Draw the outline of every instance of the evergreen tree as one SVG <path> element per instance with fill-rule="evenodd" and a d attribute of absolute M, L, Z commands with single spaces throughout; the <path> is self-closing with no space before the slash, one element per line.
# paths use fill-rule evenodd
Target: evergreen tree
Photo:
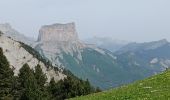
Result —
<path fill-rule="evenodd" d="M 39 64 L 35 67 L 35 74 L 34 74 L 37 81 L 37 83 L 40 87 L 44 87 L 45 83 L 46 83 L 47 79 L 46 75 L 44 74 Z"/>
<path fill-rule="evenodd" d="M 21 87 L 21 83 L 19 82 L 19 78 L 16 76 L 14 76 L 13 89 L 13 95 L 15 100 L 17 100 L 21 97 L 23 90 L 22 92 L 23 88 Z"/>
<path fill-rule="evenodd" d="M 91 86 L 89 80 L 87 79 L 84 83 L 85 89 L 84 87 L 85 91 L 84 95 L 91 94 L 89 93 L 94 92 L 94 88 L 92 87 Z"/>
<path fill-rule="evenodd" d="M 40 90 L 42 97 L 42 98 L 47 99 L 49 99 L 50 95 L 48 92 L 47 87 L 45 87 L 45 86 L 47 79 L 46 75 L 44 74 L 42 70 L 40 65 L 38 64 L 39 65 L 35 66 L 35 71 L 34 75 L 36 79 L 38 87 L 39 91 Z"/>
<path fill-rule="evenodd" d="M 56 91 L 59 91 L 57 88 L 56 82 L 55 82 L 54 78 L 52 78 L 48 86 L 48 90 L 51 96 L 51 99 L 56 99 L 57 97 Z"/>
<path fill-rule="evenodd" d="M 55 94 L 55 90 L 56 92 L 55 88 L 56 84 L 54 78 L 52 78 L 49 84 L 49 87 L 48 88 L 51 93 L 51 94 Z"/>
<path fill-rule="evenodd" d="M 13 90 L 12 92 L 13 88 L 13 80 L 14 76 L 12 75 L 14 75 L 13 71 L 9 66 L 9 64 L 6 58 L 3 54 L 3 51 L 0 47 L 0 99 L 4 99 L 9 100 L 13 98 L 12 94 Z"/>
<path fill-rule="evenodd" d="M 56 100 L 63 100 L 69 98 L 75 97 L 78 96 L 85 95 L 95 92 L 95 89 L 91 87 L 91 86 L 88 80 L 86 81 L 85 81 L 75 78 L 67 76 L 68 77 L 63 80 L 61 80 L 56 83 L 55 83 L 54 79 L 52 79 L 49 85 L 49 88 L 50 92 Z"/>
<path fill-rule="evenodd" d="M 19 76 L 19 80 L 21 84 L 21 86 L 23 89 L 23 93 L 21 97 L 21 100 L 41 100 L 43 99 L 42 96 L 41 92 L 38 86 L 36 79 L 34 75 L 34 71 L 31 69 L 30 68 L 28 64 L 24 64 L 22 68 L 20 70 Z"/>

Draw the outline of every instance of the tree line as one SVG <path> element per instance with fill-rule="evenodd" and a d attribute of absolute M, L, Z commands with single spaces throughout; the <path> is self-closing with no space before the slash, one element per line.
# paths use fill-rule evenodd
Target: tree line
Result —
<path fill-rule="evenodd" d="M 30 68 L 28 64 L 24 64 L 20 70 L 18 76 L 14 76 L 14 72 L 13 71 L 10 67 L 9 63 L 3 53 L 2 49 L 0 47 L 0 100 L 63 100 L 65 99 L 83 95 L 85 95 L 96 92 L 98 92 L 101 90 L 98 88 L 96 89 L 91 86 L 88 80 L 84 81 L 84 80 L 79 79 L 73 75 L 72 75 L 67 71 L 70 74 L 67 74 L 67 78 L 64 79 L 57 82 L 56 83 L 53 77 L 50 82 L 51 83 L 47 83 L 47 78 L 45 74 L 43 72 L 40 65 L 35 66 L 35 70 L 31 69 Z"/>

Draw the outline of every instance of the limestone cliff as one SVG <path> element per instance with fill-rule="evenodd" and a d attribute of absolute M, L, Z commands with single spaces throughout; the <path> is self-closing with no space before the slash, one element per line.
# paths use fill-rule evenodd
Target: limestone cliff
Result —
<path fill-rule="evenodd" d="M 66 42 L 70 41 L 69 42 L 73 41 L 77 41 L 78 40 L 78 36 L 75 28 L 75 24 L 73 23 L 70 23 L 66 24 L 58 24 L 48 25 L 42 26 L 40 30 L 39 29 L 39 34 L 38 41 L 45 42 L 52 41 L 50 42 L 55 41 Z"/>
<path fill-rule="evenodd" d="M 8 60 L 10 64 L 10 66 L 13 70 L 14 68 L 14 74 L 17 75 L 19 74 L 19 71 L 22 66 L 26 63 L 30 66 L 31 69 L 35 69 L 35 67 L 38 63 L 40 65 L 43 71 L 46 75 L 48 80 L 46 81 L 49 82 L 50 82 L 51 78 L 53 78 L 53 76 L 56 81 L 57 81 L 66 77 L 67 76 L 63 74 L 62 71 L 55 71 L 50 65 L 48 66 L 43 62 L 41 61 L 32 54 L 27 51 L 24 47 L 22 47 L 21 43 L 16 41 L 11 38 L 7 37 L 3 34 L 1 34 L 0 37 L 0 47 L 1 49 L 2 47 L 4 54 Z"/>
<path fill-rule="evenodd" d="M 35 44 L 35 48 L 40 51 L 41 50 L 45 56 L 46 56 L 53 62 L 57 62 L 57 65 L 60 65 L 58 61 L 57 56 L 63 57 L 62 56 L 62 52 L 69 54 L 71 54 L 73 57 L 74 52 L 78 53 L 78 59 L 81 60 L 81 49 L 85 48 L 86 46 L 87 45 L 83 43 L 79 40 L 75 25 L 74 23 L 69 23 L 65 24 L 58 24 L 46 25 L 42 26 L 40 30 L 39 29 L 39 34 L 37 43 Z"/>

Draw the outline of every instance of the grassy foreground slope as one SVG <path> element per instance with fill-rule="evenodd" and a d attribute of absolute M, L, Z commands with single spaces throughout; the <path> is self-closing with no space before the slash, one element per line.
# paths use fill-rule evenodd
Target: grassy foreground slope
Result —
<path fill-rule="evenodd" d="M 71 99 L 72 100 L 170 100 L 170 70 L 169 70 L 157 75 L 156 75 L 144 80 L 135 82 L 135 83 L 125 86 L 111 90 L 106 91 L 104 92 L 93 94 L 86 96 L 79 97 Z"/>

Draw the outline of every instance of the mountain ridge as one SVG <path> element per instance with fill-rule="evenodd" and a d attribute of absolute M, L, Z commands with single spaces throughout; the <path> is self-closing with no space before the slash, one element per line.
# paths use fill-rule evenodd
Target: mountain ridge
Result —
<path fill-rule="evenodd" d="M 13 38 L 14 40 L 19 41 L 20 41 L 29 45 L 31 45 L 35 42 L 34 39 L 30 38 L 27 37 L 16 30 L 8 23 L 3 23 L 1 24 L 0 25 L 0 29 L 4 34 L 5 35 Z"/>
<path fill-rule="evenodd" d="M 92 44 L 98 46 L 100 48 L 106 49 L 111 51 L 114 52 L 118 50 L 124 46 L 129 43 L 128 41 L 118 40 L 107 37 L 100 37 L 94 36 L 96 37 L 89 38 L 84 40 L 85 43 Z"/>
<path fill-rule="evenodd" d="M 161 40 L 149 42 L 139 43 L 135 43 L 137 42 L 130 43 L 124 46 L 115 52 L 118 53 L 123 53 L 132 51 L 143 50 L 155 49 L 163 45 L 168 44 L 170 43 L 165 39 L 161 39 Z"/>
<path fill-rule="evenodd" d="M 43 71 L 47 76 L 48 80 L 47 81 L 49 82 L 53 76 L 56 81 L 57 81 L 61 79 L 63 79 L 67 76 L 63 74 L 62 75 L 62 71 L 57 71 L 56 69 L 56 73 L 54 70 L 52 66 L 48 65 L 48 66 L 43 62 L 38 59 L 33 55 L 25 49 L 21 43 L 16 41 L 9 37 L 7 37 L 3 34 L 1 34 L 0 39 L 0 46 L 2 49 L 4 54 L 7 58 L 10 64 L 10 67 L 14 69 L 14 74 L 17 76 L 21 67 L 26 63 L 30 66 L 30 68 L 34 69 L 35 66 L 39 64 L 41 67 Z"/>

